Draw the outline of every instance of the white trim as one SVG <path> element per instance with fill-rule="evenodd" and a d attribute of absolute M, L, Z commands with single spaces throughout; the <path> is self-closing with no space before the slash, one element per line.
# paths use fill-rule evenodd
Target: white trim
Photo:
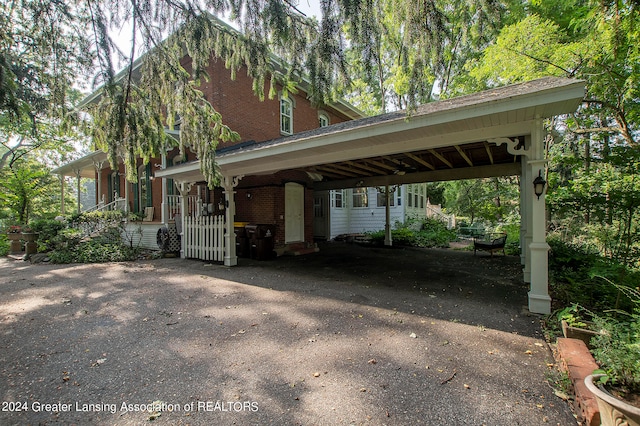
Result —
<path fill-rule="evenodd" d="M 288 97 L 281 97 L 279 102 L 280 114 L 280 133 L 284 135 L 292 135 L 294 132 L 293 127 L 293 119 L 294 115 L 293 113 L 294 105 L 292 100 Z M 288 106 L 288 114 L 285 110 L 284 106 Z M 285 125 L 285 119 L 288 120 L 288 126 Z"/>

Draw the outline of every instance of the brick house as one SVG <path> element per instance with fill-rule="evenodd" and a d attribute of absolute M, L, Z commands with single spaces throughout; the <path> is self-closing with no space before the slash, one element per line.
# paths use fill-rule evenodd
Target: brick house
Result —
<path fill-rule="evenodd" d="M 158 170 L 196 161 L 195 153 L 187 152 L 183 159 L 177 148 L 150 160 L 146 166 L 138 159 L 138 183 L 126 182 L 123 163 L 116 170 L 110 167 L 105 153 L 97 151 L 54 170 L 56 174 L 96 179 L 96 208 L 104 209 L 119 208 L 142 215 L 142 246 L 155 249 L 158 229 L 173 222 L 181 210 L 180 195 L 187 197 L 186 210 L 182 216 L 204 215 L 213 216 L 224 214 L 224 198 L 222 188 L 209 189 L 201 176 L 181 192 L 172 179 L 156 179 L 155 174 Z M 253 92 L 251 78 L 247 76 L 246 69 L 239 69 L 235 79 L 231 79 L 231 71 L 225 68 L 223 62 L 212 57 L 207 70 L 210 79 L 199 87 L 205 97 L 222 116 L 225 124 L 240 134 L 241 140 L 235 143 L 219 143 L 217 150 L 221 154 L 294 134 L 362 117 L 362 113 L 352 106 L 342 101 L 316 108 L 308 100 L 304 82 L 298 85 L 298 91 L 284 96 L 280 90 L 277 97 L 260 101 Z M 313 243 L 313 179 L 305 171 L 286 171 L 268 175 L 248 176 L 237 186 L 235 222 L 273 225 L 275 229 L 274 242 L 276 247 L 283 248 L 290 243 L 296 243 L 296 249 L 307 248 Z M 299 198 L 293 212 L 285 211 L 286 196 Z M 98 92 L 90 95 L 84 102 L 90 102 L 98 96 Z M 189 69 L 189 57 L 182 59 L 182 65 Z M 174 130 L 167 133 L 177 135 L 180 127 L 178 122 Z"/>

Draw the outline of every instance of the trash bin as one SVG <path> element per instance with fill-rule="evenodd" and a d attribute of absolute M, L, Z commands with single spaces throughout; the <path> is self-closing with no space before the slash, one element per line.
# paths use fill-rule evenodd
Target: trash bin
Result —
<path fill-rule="evenodd" d="M 236 239 L 236 256 L 245 258 L 249 257 L 249 240 L 245 229 L 246 223 L 242 222 L 234 222 L 234 231 Z"/>
<path fill-rule="evenodd" d="M 271 224 L 250 224 L 245 226 L 245 230 L 249 241 L 249 257 L 253 259 L 262 260 L 274 259 L 274 239 L 276 226 Z"/>

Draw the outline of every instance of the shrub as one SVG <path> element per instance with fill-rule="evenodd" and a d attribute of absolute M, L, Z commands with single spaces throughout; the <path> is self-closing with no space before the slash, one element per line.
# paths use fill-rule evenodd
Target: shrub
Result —
<path fill-rule="evenodd" d="M 62 230 L 51 240 L 54 248 L 48 255 L 53 263 L 88 263 L 111 262 L 135 260 L 139 253 L 139 247 L 133 244 L 133 239 L 126 244 L 123 239 L 125 224 L 126 213 L 118 211 L 107 211 L 85 213 L 72 217 L 71 222 L 73 227 Z"/>
<path fill-rule="evenodd" d="M 456 236 L 455 232 L 447 229 L 444 223 L 435 219 L 411 219 L 404 223 L 396 223 L 396 228 L 392 230 L 392 234 L 393 244 L 401 246 L 430 247 L 448 247 L 450 241 L 455 240 Z M 373 243 L 381 245 L 384 241 L 385 233 L 383 229 L 379 231 L 371 232 L 367 234 Z"/>
<path fill-rule="evenodd" d="M 632 270 L 613 260 L 600 256 L 595 248 L 564 242 L 556 238 L 550 238 L 548 242 L 551 248 L 549 259 L 550 283 L 550 294 L 555 304 L 559 308 L 577 304 L 590 311 L 601 312 L 611 309 L 617 309 L 630 310 L 632 307 L 628 299 L 620 298 L 618 292 L 615 287 L 596 277 L 601 277 L 618 282 L 627 287 L 635 287 L 640 280 L 640 273 L 636 270 Z"/>
<path fill-rule="evenodd" d="M 633 306 L 631 313 L 615 310 L 611 312 L 607 316 L 601 315 L 594 316 L 594 321 L 596 325 L 602 332 L 592 339 L 594 357 L 605 374 L 604 382 L 609 381 L 613 384 L 623 388 L 627 392 L 640 392 L 640 291 L 629 287 L 614 284 L 610 281 L 606 280 L 613 288 L 618 290 L 622 296 L 627 297 Z"/>
<path fill-rule="evenodd" d="M 0 233 L 0 256 L 6 256 L 9 252 L 10 247 L 10 243 L 7 237 L 4 233 Z"/>
<path fill-rule="evenodd" d="M 54 219 L 40 219 L 31 222 L 30 226 L 34 232 L 39 233 L 38 242 L 38 251 L 45 252 L 52 250 L 55 246 L 55 239 L 59 232 L 60 232 L 66 227 L 65 223 Z"/>

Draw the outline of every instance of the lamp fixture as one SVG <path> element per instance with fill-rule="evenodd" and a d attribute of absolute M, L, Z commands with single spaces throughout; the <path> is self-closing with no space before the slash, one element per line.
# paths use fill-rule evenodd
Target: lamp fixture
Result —
<path fill-rule="evenodd" d="M 545 180 L 541 175 L 541 170 L 539 170 L 539 175 L 535 178 L 533 182 L 534 188 L 534 192 L 538 199 L 540 199 L 540 196 L 543 194 L 545 186 L 547 182 Z"/>

